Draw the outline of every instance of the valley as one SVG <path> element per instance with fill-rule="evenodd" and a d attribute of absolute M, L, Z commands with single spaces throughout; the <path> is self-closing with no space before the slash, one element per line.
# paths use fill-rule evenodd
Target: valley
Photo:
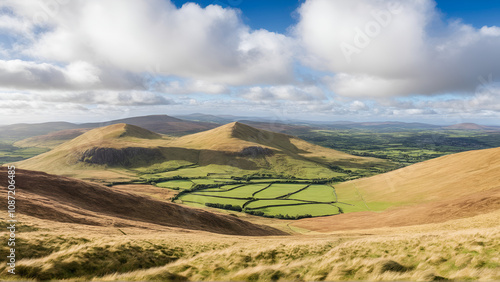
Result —
<path fill-rule="evenodd" d="M 288 125 L 279 129 L 264 122 L 229 122 L 197 133 L 167 134 L 153 131 L 136 125 L 117 123 L 94 128 L 60 130 L 13 141 L 7 149 L 12 154 L 21 147 L 33 154 L 15 163 L 19 189 L 19 241 L 20 259 L 16 270 L 22 279 L 147 280 L 384 280 L 498 279 L 500 262 L 492 251 L 500 247 L 499 221 L 500 217 L 500 153 L 496 130 L 456 129 L 322 128 L 306 125 Z"/>

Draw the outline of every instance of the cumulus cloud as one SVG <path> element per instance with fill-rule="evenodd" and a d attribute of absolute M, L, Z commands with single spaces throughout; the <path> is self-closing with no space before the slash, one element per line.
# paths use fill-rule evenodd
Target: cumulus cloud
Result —
<path fill-rule="evenodd" d="M 241 96 L 246 99 L 256 101 L 269 101 L 278 100 L 299 101 L 303 101 L 318 100 L 325 99 L 325 95 L 322 89 L 316 86 L 306 86 L 284 85 L 280 85 L 276 86 L 268 86 L 264 87 L 258 86 L 251 87 L 242 91 Z"/>
<path fill-rule="evenodd" d="M 160 0 L 143 1 L 139 0 L 122 1 L 118 0 L 85 0 L 65 1 L 61 4 L 38 10 L 32 7 L 43 7 L 43 0 L 16 1 L 6 0 L 4 4 L 13 10 L 17 17 L 39 19 L 45 19 L 37 26 L 44 26 L 35 39 L 24 45 L 23 54 L 40 59 L 69 63 L 76 61 L 85 61 L 98 66 L 109 65 L 124 70 L 138 73 L 154 71 L 161 75 L 170 75 L 232 85 L 285 82 L 293 80 L 292 66 L 292 40 L 286 36 L 264 30 L 252 30 L 242 23 L 238 11 L 213 5 L 203 8 L 193 3 L 187 3 L 178 9 L 170 1 Z M 46 17 L 40 16 L 40 11 L 48 10 Z"/>
<path fill-rule="evenodd" d="M 47 63 L 38 63 L 30 61 L 14 60 L 0 60 L 0 88 L 45 90 L 58 89 L 98 89 L 102 88 L 111 89 L 128 89 L 138 87 L 145 87 L 141 78 L 135 75 L 118 71 L 109 72 L 105 72 L 93 65 L 82 61 L 75 61 L 63 67 Z"/>
<path fill-rule="evenodd" d="M 144 91 L 77 91 L 72 91 L 68 92 L 37 92 L 21 93 L 17 92 L 11 93 L 0 93 L 0 102 L 2 102 L 6 105 L 12 105 L 12 103 L 41 103 L 45 104 L 49 103 L 53 105 L 67 104 L 68 103 L 73 104 L 90 105 L 131 106 L 171 105 L 176 103 L 176 102 L 160 94 Z"/>
<path fill-rule="evenodd" d="M 163 81 L 156 83 L 153 87 L 156 91 L 169 94 L 188 94 L 197 93 L 218 94 L 229 93 L 230 91 L 226 85 L 217 83 L 213 83 L 201 80 L 191 80 L 175 80 L 167 82 Z"/>
<path fill-rule="evenodd" d="M 478 29 L 458 21 L 447 23 L 442 22 L 436 10 L 434 1 L 429 0 L 395 1 L 375 0 L 361 0 L 357 1 L 343 0 L 332 1 L 326 0 L 308 0 L 299 8 L 300 20 L 294 31 L 306 52 L 302 59 L 309 66 L 334 73 L 324 79 L 332 91 L 341 95 L 355 97 L 381 97 L 418 94 L 437 94 L 455 92 L 464 92 L 473 93 L 479 84 L 478 76 L 491 74 L 498 78 L 500 74 L 500 53 L 496 51 L 500 48 L 500 28 L 494 26 Z"/>
<path fill-rule="evenodd" d="M 433 0 L 306 0 L 298 10 L 299 20 L 288 35 L 271 32 L 264 29 L 253 30 L 243 23 L 239 10 L 212 5 L 202 8 L 196 4 L 188 3 L 177 9 L 169 0 L 76 0 L 68 1 L 22 0 L 0 0 L 0 113 L 29 112 L 34 114 L 73 112 L 103 115 L 135 112 L 149 114 L 151 109 L 203 112 L 207 109 L 230 111 L 234 114 L 257 112 L 263 115 L 280 111 L 309 117 L 311 113 L 328 116 L 399 117 L 447 115 L 470 115 L 500 117 L 498 82 L 500 75 L 500 26 L 474 27 L 460 21 L 444 22 Z M 202 94 L 221 94 L 214 97 Z"/>

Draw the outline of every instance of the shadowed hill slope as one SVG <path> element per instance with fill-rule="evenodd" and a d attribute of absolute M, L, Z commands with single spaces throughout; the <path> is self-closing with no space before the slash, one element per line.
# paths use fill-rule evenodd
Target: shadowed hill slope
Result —
<path fill-rule="evenodd" d="M 172 227 L 195 230 L 200 230 L 224 234 L 257 236 L 272 235 L 285 235 L 281 231 L 265 226 L 256 225 L 231 216 L 213 213 L 181 206 L 171 203 L 159 201 L 149 198 L 114 190 L 104 186 L 83 181 L 39 172 L 16 169 L 18 207 L 17 211 L 22 214 L 48 220 L 93 225 L 109 225 L 111 221 L 113 226 L 117 227 L 124 226 L 133 226 L 140 223 L 148 223 Z M 0 171 L 2 175 L 6 176 L 6 168 L 1 166 Z M 6 191 L 6 181 L 2 181 L 2 190 Z"/>

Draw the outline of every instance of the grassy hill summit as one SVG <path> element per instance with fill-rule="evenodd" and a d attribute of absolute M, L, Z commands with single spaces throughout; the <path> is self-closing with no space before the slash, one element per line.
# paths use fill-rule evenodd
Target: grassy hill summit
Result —
<path fill-rule="evenodd" d="M 72 144 L 89 142 L 90 141 L 104 141 L 128 138 L 151 139 L 162 139 L 161 135 L 140 127 L 128 124 L 122 123 L 120 124 L 115 124 L 95 129 L 88 132 L 70 141 Z"/>
<path fill-rule="evenodd" d="M 78 177 L 92 170 L 103 176 L 98 178 L 105 179 L 104 175 L 112 171 L 126 178 L 134 177 L 138 173 L 156 177 L 186 176 L 191 177 L 199 177 L 214 174 L 226 176 L 240 176 L 258 173 L 278 176 L 287 175 L 299 178 L 316 179 L 342 176 L 354 171 L 371 171 L 390 168 L 393 164 L 388 161 L 372 158 L 354 156 L 341 152 L 312 144 L 293 136 L 254 128 L 239 122 L 234 122 L 210 130 L 180 137 L 163 136 L 140 127 L 127 124 L 116 124 L 91 130 L 75 138 L 56 147 L 50 151 L 19 163 L 22 168 Z"/>
<path fill-rule="evenodd" d="M 238 152 L 249 146 L 254 146 L 259 145 L 283 151 L 287 151 L 296 153 L 300 151 L 291 141 L 294 137 L 287 135 L 259 129 L 247 125 L 239 122 L 233 122 L 214 129 L 198 133 L 185 136 L 176 140 L 171 144 L 177 144 L 181 146 L 199 149 L 204 149 L 219 150 L 231 152 Z"/>

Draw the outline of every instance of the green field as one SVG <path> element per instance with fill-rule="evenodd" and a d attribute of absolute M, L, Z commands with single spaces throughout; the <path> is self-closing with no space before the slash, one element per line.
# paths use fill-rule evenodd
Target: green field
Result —
<path fill-rule="evenodd" d="M 186 189 L 190 189 L 193 185 L 194 183 L 190 180 L 171 180 L 169 181 L 161 182 L 156 184 L 156 186 L 163 188 L 173 188 Z"/>
<path fill-rule="evenodd" d="M 194 188 L 183 192 L 177 198 L 178 202 L 196 206 L 203 205 L 227 209 L 241 209 L 245 212 L 256 215 L 268 217 L 275 217 L 291 219 L 314 216 L 318 216 L 338 214 L 340 210 L 337 205 L 334 188 L 328 185 L 304 183 L 251 183 L 227 185 L 219 187 L 209 187 L 201 189 Z M 275 181 L 280 182 L 287 181 L 283 179 L 276 179 Z"/>
<path fill-rule="evenodd" d="M 257 193 L 255 196 L 257 198 L 274 198 L 281 197 L 286 195 L 297 191 L 305 187 L 308 184 L 287 184 L 280 183 L 276 184 L 273 184 L 268 188 L 262 191 Z"/>
<path fill-rule="evenodd" d="M 14 146 L 9 142 L 0 140 L 0 165 L 2 164 L 11 163 L 27 159 L 43 153 L 48 151 L 50 149 L 42 148 L 21 148 Z"/>
<path fill-rule="evenodd" d="M 300 205 L 289 207 L 285 206 L 277 207 L 271 207 L 258 209 L 266 214 L 275 216 L 280 215 L 298 216 L 307 214 L 313 216 L 324 216 L 337 214 L 341 213 L 338 207 L 334 205 L 328 204 L 308 204 L 306 205 Z"/>
<path fill-rule="evenodd" d="M 310 185 L 308 188 L 292 195 L 290 195 L 289 199 L 294 199 L 312 201 L 316 201 L 321 200 L 325 202 L 329 202 L 336 201 L 335 190 L 331 186 L 325 185 Z"/>
<path fill-rule="evenodd" d="M 229 198 L 221 198 L 209 196 L 193 194 L 187 194 L 182 196 L 182 198 L 180 198 L 183 203 L 186 202 L 193 202 L 201 204 L 211 203 L 216 204 L 226 204 L 243 206 L 248 200 L 235 199 Z"/>
<path fill-rule="evenodd" d="M 422 129 L 400 128 L 393 128 L 384 127 L 380 128 L 346 128 L 311 130 L 306 133 L 299 134 L 298 137 L 309 142 L 322 146 L 338 150 L 355 155 L 369 157 L 373 157 L 390 160 L 404 166 L 420 162 L 445 155 L 466 151 L 473 150 L 492 148 L 500 146 L 500 132 L 496 131 L 491 132 L 485 131 L 465 130 Z M 361 171 L 356 173 L 364 176 L 368 176 L 365 172 Z M 349 170 L 354 171 L 350 167 Z"/>
<path fill-rule="evenodd" d="M 270 206 L 285 206 L 303 204 L 307 204 L 309 203 L 298 200 L 259 200 L 252 202 L 248 203 L 245 207 L 249 209 L 256 209 L 265 207 Z"/>
<path fill-rule="evenodd" d="M 215 196 L 233 197 L 240 198 L 248 198 L 252 197 L 252 194 L 270 185 L 268 184 L 257 184 L 243 185 L 230 185 L 222 186 L 221 189 L 216 190 L 212 189 L 203 190 L 203 192 L 198 192 L 195 194 L 199 194 Z M 225 189 L 232 189 L 226 192 Z M 237 186 L 239 188 L 233 188 Z"/>

